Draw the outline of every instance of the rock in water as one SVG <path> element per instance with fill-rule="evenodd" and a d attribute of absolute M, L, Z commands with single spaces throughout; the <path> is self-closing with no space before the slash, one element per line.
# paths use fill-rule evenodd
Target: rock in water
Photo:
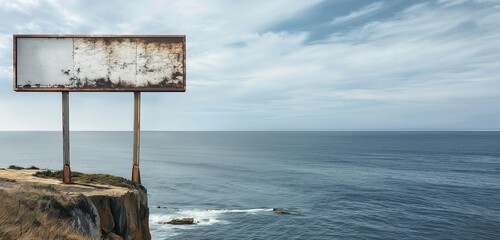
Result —
<path fill-rule="evenodd" d="M 285 210 L 281 208 L 273 208 L 273 212 L 277 214 L 290 215 L 299 215 L 300 213 L 299 211 L 293 210 Z"/>
<path fill-rule="evenodd" d="M 278 208 L 273 208 L 273 212 L 277 214 L 290 214 L 288 212 L 283 210 L 284 209 Z"/>
<path fill-rule="evenodd" d="M 195 223 L 193 218 L 182 218 L 178 219 L 173 219 L 169 221 L 165 222 L 160 222 L 160 224 L 167 224 L 178 225 L 182 225 L 197 224 Z"/>

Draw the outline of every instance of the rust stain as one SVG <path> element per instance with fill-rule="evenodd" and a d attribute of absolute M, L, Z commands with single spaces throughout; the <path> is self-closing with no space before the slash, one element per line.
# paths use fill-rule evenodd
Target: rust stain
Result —
<path fill-rule="evenodd" d="M 143 38 L 139 38 L 143 41 L 147 43 L 154 43 L 152 44 L 159 43 L 183 43 L 184 41 L 184 39 L 179 37 L 175 38 L 159 38 L 145 37 Z"/>

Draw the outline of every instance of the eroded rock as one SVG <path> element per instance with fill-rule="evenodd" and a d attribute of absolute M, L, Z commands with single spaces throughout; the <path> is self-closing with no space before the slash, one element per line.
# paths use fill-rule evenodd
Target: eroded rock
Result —
<path fill-rule="evenodd" d="M 282 208 L 273 208 L 273 212 L 277 214 L 290 215 L 300 215 L 300 211 L 294 210 L 286 210 Z"/>
<path fill-rule="evenodd" d="M 185 225 L 196 224 L 196 221 L 195 223 L 194 218 L 176 218 L 178 219 L 173 219 L 169 221 L 163 221 L 158 223 L 160 224 L 164 224 L 181 225 Z"/>

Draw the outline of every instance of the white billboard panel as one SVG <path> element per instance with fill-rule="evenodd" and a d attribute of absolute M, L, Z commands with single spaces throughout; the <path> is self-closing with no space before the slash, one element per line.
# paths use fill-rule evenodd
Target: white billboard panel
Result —
<path fill-rule="evenodd" d="M 46 35 L 14 35 L 14 90 L 19 91 L 185 91 L 186 82 L 185 51 L 185 36 L 136 36 L 132 35 L 124 36 Z"/>

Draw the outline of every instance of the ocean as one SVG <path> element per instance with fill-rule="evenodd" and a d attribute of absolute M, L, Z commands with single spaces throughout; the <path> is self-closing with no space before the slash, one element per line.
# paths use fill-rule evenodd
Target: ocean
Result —
<path fill-rule="evenodd" d="M 148 190 L 151 232 L 154 239 L 500 239 L 500 132 L 141 132 L 141 175 L 143 183 Z M 71 166 L 73 171 L 93 173 L 106 173 L 130 178 L 132 161 L 132 132 L 71 132 Z M 14 164 L 26 167 L 33 165 L 43 168 L 62 169 L 62 134 L 58 132 L 0 132 L 0 167 Z M 193 217 L 199 224 L 186 226 L 163 225 L 158 222 L 178 217 Z M 271 208 L 281 208 L 293 211 L 299 215 L 276 215 Z"/>

